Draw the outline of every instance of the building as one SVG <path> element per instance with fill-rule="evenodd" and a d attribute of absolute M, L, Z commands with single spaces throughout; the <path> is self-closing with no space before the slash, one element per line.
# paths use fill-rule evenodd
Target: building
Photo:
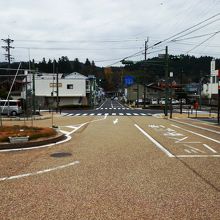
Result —
<path fill-rule="evenodd" d="M 62 106 L 79 105 L 87 105 L 91 104 L 90 98 L 92 97 L 94 101 L 96 92 L 92 90 L 96 89 L 95 84 L 96 81 L 94 76 L 92 80 L 85 76 L 79 73 L 75 72 L 65 75 L 61 73 L 55 74 L 42 73 L 30 74 L 26 73 L 26 77 L 24 81 L 25 86 L 23 86 L 22 93 L 22 98 L 27 99 L 27 102 L 30 95 L 32 98 L 35 93 L 35 106 L 42 108 L 48 108 Z M 93 96 L 89 95 L 93 93 Z"/>
<path fill-rule="evenodd" d="M 130 102 L 133 102 L 138 99 L 136 98 L 140 99 L 144 99 L 144 85 L 142 84 L 136 84 L 136 83 L 134 84 L 129 86 L 125 88 L 125 96 L 129 103 Z M 156 99 L 160 99 L 160 98 L 164 97 L 164 89 L 159 87 L 155 84 L 154 83 L 150 83 L 145 86 L 146 92 L 146 100 Z"/>
<path fill-rule="evenodd" d="M 220 75 L 220 70 L 216 70 L 215 61 L 215 59 L 214 58 L 211 62 L 210 74 L 210 78 L 209 83 L 203 85 L 202 92 L 202 96 L 207 98 L 211 100 L 217 101 L 218 91 L 218 83 Z"/>

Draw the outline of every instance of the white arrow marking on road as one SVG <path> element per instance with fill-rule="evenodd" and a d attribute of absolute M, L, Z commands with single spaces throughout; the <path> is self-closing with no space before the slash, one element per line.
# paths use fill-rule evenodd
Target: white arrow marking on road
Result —
<path fill-rule="evenodd" d="M 116 118 L 113 122 L 114 124 L 118 123 L 118 118 Z"/>

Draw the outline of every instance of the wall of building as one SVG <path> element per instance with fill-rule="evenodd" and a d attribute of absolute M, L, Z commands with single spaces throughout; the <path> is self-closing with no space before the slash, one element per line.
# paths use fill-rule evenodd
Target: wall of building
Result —
<path fill-rule="evenodd" d="M 72 97 L 86 96 L 86 80 L 81 79 L 77 80 L 65 79 L 60 79 L 58 83 L 58 86 L 59 96 Z M 35 95 L 38 96 L 51 96 L 51 95 L 53 91 L 53 95 L 56 96 L 56 89 L 57 91 L 56 85 L 56 81 L 52 79 L 36 79 L 35 82 Z"/>

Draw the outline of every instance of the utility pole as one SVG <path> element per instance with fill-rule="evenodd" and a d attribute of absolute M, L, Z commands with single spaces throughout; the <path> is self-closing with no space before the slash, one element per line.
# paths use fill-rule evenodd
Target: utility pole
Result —
<path fill-rule="evenodd" d="M 144 72 L 144 77 L 146 80 L 146 65 L 147 53 L 148 45 L 149 37 L 147 37 L 147 41 L 145 41 L 145 51 L 144 55 L 145 53 L 145 57 Z M 144 109 L 146 106 L 146 87 L 145 83 L 146 83 L 144 79 Z"/>
<path fill-rule="evenodd" d="M 218 120 L 218 124 L 220 124 L 220 70 L 218 73 L 218 78 L 217 76 L 218 82 L 218 110 L 217 115 L 218 119 L 216 120 Z"/>
<path fill-rule="evenodd" d="M 56 69 L 56 104 L 57 104 L 56 108 L 56 112 L 58 113 L 59 105 L 59 80 L 58 67 Z"/>
<path fill-rule="evenodd" d="M 183 107 L 182 102 L 183 88 L 183 67 L 180 74 L 180 83 L 181 89 L 180 93 L 181 91 L 180 98 L 180 114 L 182 114 L 182 109 Z"/>
<path fill-rule="evenodd" d="M 6 54 L 4 54 L 6 59 L 8 62 L 8 68 L 10 68 L 11 60 L 12 60 L 12 56 L 10 52 L 12 51 L 10 50 L 15 48 L 11 46 L 11 42 L 12 43 L 15 41 L 9 38 L 5 39 L 0 39 L 7 44 L 5 45 L 7 46 L 2 46 L 2 48 L 6 50 Z"/>
<path fill-rule="evenodd" d="M 165 51 L 165 113 L 164 111 L 166 117 L 168 114 L 168 46 L 166 46 Z"/>

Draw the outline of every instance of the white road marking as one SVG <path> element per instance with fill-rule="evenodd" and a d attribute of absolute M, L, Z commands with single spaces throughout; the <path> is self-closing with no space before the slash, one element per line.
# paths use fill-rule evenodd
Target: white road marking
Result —
<path fill-rule="evenodd" d="M 117 101 L 116 102 L 122 107 L 124 107 L 122 104 Z"/>
<path fill-rule="evenodd" d="M 61 130 L 59 129 L 60 132 L 66 135 L 70 133 L 67 131 Z"/>
<path fill-rule="evenodd" d="M 30 173 L 23 174 L 12 176 L 6 177 L 2 177 L 1 176 L 0 181 L 5 181 L 9 180 L 18 179 L 30 176 L 33 176 L 46 173 L 53 171 L 54 171 L 66 168 L 74 165 L 79 164 L 79 161 L 74 161 L 72 162 L 67 164 L 52 168 L 47 169 L 34 172 Z"/>
<path fill-rule="evenodd" d="M 87 116 L 88 114 L 89 113 L 84 113 L 83 116 Z"/>
<path fill-rule="evenodd" d="M 184 149 L 184 151 L 190 154 L 191 154 L 191 151 L 187 150 L 189 149 Z"/>
<path fill-rule="evenodd" d="M 67 115 L 69 116 L 73 116 L 75 114 L 72 113 L 70 114 Z"/>
<path fill-rule="evenodd" d="M 118 118 L 116 118 L 113 122 L 113 124 L 117 124 L 118 122 Z"/>
<path fill-rule="evenodd" d="M 132 113 L 127 113 L 125 114 L 130 116 L 131 114 Z"/>
<path fill-rule="evenodd" d="M 213 130 L 211 129 L 205 128 L 195 125 L 189 123 L 183 122 L 177 120 L 171 119 L 168 120 L 174 121 L 178 123 L 187 125 L 193 127 L 208 131 L 218 134 L 220 134 L 220 132 L 218 131 Z"/>
<path fill-rule="evenodd" d="M 89 123 L 105 120 L 107 117 L 106 115 L 104 118 L 98 119 L 93 120 L 82 124 L 78 126 L 77 127 L 77 128 L 72 131 L 67 133 L 66 136 L 67 138 L 66 139 L 55 143 L 39 146 L 26 148 L 22 148 L 8 149 L 0 150 L 0 154 L 2 152 L 6 152 L 21 151 L 32 150 L 44 148 L 51 147 L 55 145 L 61 144 L 66 142 L 70 140 L 71 140 L 72 137 L 70 135 L 75 132 L 83 126 Z M 65 131 L 64 131 L 65 133 L 67 132 Z M 63 127 L 65 127 L 64 125 Z M 61 129 L 60 131 L 62 131 Z"/>
<path fill-rule="evenodd" d="M 123 113 L 119 113 L 120 117 L 121 116 L 125 115 Z"/>
<path fill-rule="evenodd" d="M 196 132 L 194 132 L 190 130 L 191 131 L 188 130 L 175 125 L 170 124 L 172 125 L 171 126 L 178 128 L 185 131 L 196 135 L 204 138 L 212 141 L 218 143 L 220 143 L 220 141 L 214 139 L 204 135 L 200 134 Z"/>
<path fill-rule="evenodd" d="M 74 115 L 77 116 L 81 115 L 82 114 L 78 113 L 76 114 Z"/>
<path fill-rule="evenodd" d="M 106 116 L 107 116 L 110 114 L 108 113 L 103 114 Z"/>
<path fill-rule="evenodd" d="M 66 116 L 70 113 L 61 113 L 61 116 Z"/>
<path fill-rule="evenodd" d="M 216 153 L 218 152 L 216 151 L 206 144 L 204 144 L 202 145 L 211 151 L 211 152 Z"/>
<path fill-rule="evenodd" d="M 96 114 L 92 113 L 91 112 L 90 116 L 94 116 Z"/>
<path fill-rule="evenodd" d="M 200 152 L 201 153 L 205 153 L 205 152 L 197 148 L 191 146 L 187 144 L 185 144 L 183 145 L 190 148 L 192 152 L 196 153 Z"/>
<path fill-rule="evenodd" d="M 133 113 L 133 115 L 138 116 L 140 114 L 136 113 Z"/>
<path fill-rule="evenodd" d="M 141 113 L 142 116 L 146 116 L 146 114 L 145 113 Z"/>
<path fill-rule="evenodd" d="M 187 158 L 200 157 L 205 157 L 203 158 L 210 157 L 220 157 L 220 155 L 177 155 L 174 157 L 181 158 L 185 158 L 189 157 Z"/>
<path fill-rule="evenodd" d="M 164 147 L 152 137 L 146 132 L 136 124 L 134 126 L 146 136 L 149 140 L 155 144 L 157 148 L 158 148 L 162 151 L 169 157 L 176 157 Z"/>
<path fill-rule="evenodd" d="M 101 116 L 102 114 L 103 113 L 98 113 L 97 116 Z"/>
<path fill-rule="evenodd" d="M 113 116 L 116 116 L 116 113 L 112 113 Z"/>
<path fill-rule="evenodd" d="M 160 118 L 164 117 L 163 116 L 162 114 L 153 114 L 153 117 Z"/>
<path fill-rule="evenodd" d="M 111 100 L 111 108 L 113 108 L 113 105 Z"/>
<path fill-rule="evenodd" d="M 102 111 L 104 108 L 101 108 Z"/>
<path fill-rule="evenodd" d="M 103 109 L 104 108 L 100 108 L 108 101 L 106 100 L 99 108 L 99 109 Z"/>

